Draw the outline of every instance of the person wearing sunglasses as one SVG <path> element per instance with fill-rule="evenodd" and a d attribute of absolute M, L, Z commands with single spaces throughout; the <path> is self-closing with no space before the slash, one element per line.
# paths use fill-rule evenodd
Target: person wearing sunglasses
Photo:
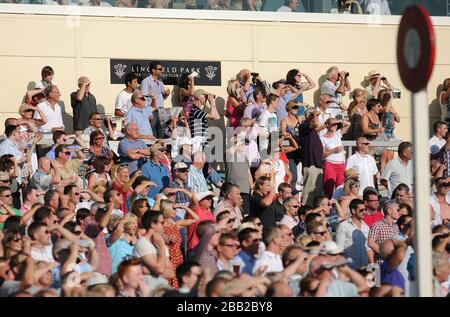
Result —
<path fill-rule="evenodd" d="M 32 222 L 28 228 L 27 232 L 32 242 L 31 255 L 32 258 L 37 261 L 42 261 L 51 262 L 55 261 L 53 254 L 53 247 L 51 239 L 51 232 L 48 226 L 40 222 Z"/>
<path fill-rule="evenodd" d="M 10 187 L 5 186 L 1 186 L 0 189 L 0 229 L 3 229 L 4 223 L 5 220 L 10 216 L 19 216 L 19 218 L 22 214 L 18 209 L 14 208 L 12 204 L 13 200 L 12 194 L 10 188 Z"/>
<path fill-rule="evenodd" d="M 376 180 L 379 176 L 379 171 L 374 157 L 369 154 L 369 149 L 370 143 L 366 137 L 360 137 L 356 139 L 356 153 L 347 158 L 346 169 L 354 168 L 355 172 L 359 174 L 359 179 L 360 183 L 359 194 L 362 195 L 366 187 L 375 187 Z"/>
<path fill-rule="evenodd" d="M 237 255 L 239 251 L 240 245 L 235 236 L 229 233 L 222 233 L 219 238 L 219 243 L 217 247 L 217 267 L 218 271 L 227 270 L 225 271 L 233 272 L 233 265 L 230 261 Z"/>
<path fill-rule="evenodd" d="M 89 139 L 90 141 L 90 136 L 93 131 L 97 131 L 97 130 L 102 132 L 104 139 L 102 140 L 105 147 L 108 147 L 107 134 L 107 130 L 103 127 L 103 123 L 102 114 L 98 112 L 92 112 L 89 116 L 89 126 L 82 131 L 82 139 L 87 142 Z"/>
<path fill-rule="evenodd" d="M 286 199 L 285 199 L 283 203 L 285 214 L 280 223 L 285 225 L 291 229 L 298 224 L 299 221 L 298 216 L 298 210 L 300 206 L 300 204 L 297 197 L 290 197 Z"/>
<path fill-rule="evenodd" d="M 153 113 L 151 112 L 151 108 L 146 106 L 145 101 L 146 99 L 141 91 L 135 90 L 132 95 L 131 98 L 132 107 L 128 111 L 125 116 L 128 123 L 135 123 L 138 127 L 138 139 L 145 140 L 153 140 L 155 139 L 154 135 L 156 135 L 152 129 L 151 123 L 155 121 Z"/>
<path fill-rule="evenodd" d="M 262 242 L 261 235 L 259 231 L 253 228 L 247 227 L 238 232 L 238 239 L 240 246 L 240 251 L 232 261 L 233 265 L 239 265 L 239 273 L 245 273 L 249 275 L 253 275 L 253 269 L 256 262 L 257 256 L 259 252 L 260 245 Z"/>
<path fill-rule="evenodd" d="M 85 155 L 82 151 L 78 150 L 76 159 L 70 159 L 71 153 L 70 149 L 65 145 L 58 145 L 55 150 L 55 155 L 56 159 L 52 163 L 54 169 L 61 169 L 61 179 L 66 180 L 71 178 L 78 177 L 80 170 L 85 159 Z M 78 181 L 82 181 L 79 178 Z"/>
<path fill-rule="evenodd" d="M 42 111 L 47 119 L 47 123 L 39 127 L 39 132 L 46 133 L 52 133 L 57 130 L 64 130 L 65 128 L 62 117 L 62 110 L 59 104 L 60 99 L 61 95 L 59 88 L 55 85 L 49 84 L 45 89 L 44 93 L 46 97 L 43 101 L 36 106 L 38 108 Z M 33 117 L 33 118 L 38 120 L 42 119 L 38 111 L 35 111 Z"/>
<path fill-rule="evenodd" d="M 73 110 L 73 128 L 76 134 L 81 134 L 83 130 L 89 127 L 91 123 L 90 117 L 92 113 L 98 112 L 97 102 L 95 96 L 90 92 L 91 84 L 89 78 L 85 76 L 81 76 L 78 80 L 78 90 L 70 94 L 71 101 L 71 105 Z"/>

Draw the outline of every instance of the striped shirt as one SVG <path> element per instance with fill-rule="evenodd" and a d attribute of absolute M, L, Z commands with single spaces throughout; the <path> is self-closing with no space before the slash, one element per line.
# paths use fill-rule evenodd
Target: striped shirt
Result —
<path fill-rule="evenodd" d="M 194 193 L 203 192 L 208 191 L 209 189 L 205 178 L 203 174 L 202 170 L 197 169 L 193 164 L 189 168 L 189 172 L 187 182 L 187 186 L 191 188 Z"/>
<path fill-rule="evenodd" d="M 188 197 L 185 193 L 181 192 L 176 192 L 176 203 L 179 204 L 185 204 L 189 203 L 189 199 Z M 190 187 L 183 183 L 184 184 L 180 184 L 177 179 L 174 179 L 171 186 L 173 188 L 183 188 L 189 191 L 193 191 L 192 190 Z"/>
<path fill-rule="evenodd" d="M 208 121 L 206 117 L 207 113 L 202 110 L 195 105 L 194 105 L 190 113 L 189 120 L 189 124 L 191 132 L 193 137 L 203 137 L 207 140 L 208 140 L 209 136 L 207 131 L 208 129 Z M 206 140 L 205 144 L 207 143 L 207 141 Z"/>

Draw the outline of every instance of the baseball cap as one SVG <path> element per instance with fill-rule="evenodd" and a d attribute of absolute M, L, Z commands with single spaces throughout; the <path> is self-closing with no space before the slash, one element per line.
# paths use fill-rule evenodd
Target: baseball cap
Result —
<path fill-rule="evenodd" d="M 344 250 L 340 248 L 339 247 L 334 241 L 324 241 L 322 244 L 320 252 L 321 254 L 332 255 L 336 255 L 340 254 L 344 252 Z"/>
<path fill-rule="evenodd" d="M 199 99 L 198 98 L 203 95 L 207 95 L 211 94 L 202 89 L 198 89 L 196 90 L 195 90 L 193 95 L 195 99 Z"/>
<path fill-rule="evenodd" d="M 179 162 L 174 165 L 174 170 L 182 169 L 186 169 L 189 167 L 183 162 Z"/>
<path fill-rule="evenodd" d="M 8 173 L 6 172 L 0 172 L 0 181 L 9 181 L 10 179 L 10 177 Z"/>

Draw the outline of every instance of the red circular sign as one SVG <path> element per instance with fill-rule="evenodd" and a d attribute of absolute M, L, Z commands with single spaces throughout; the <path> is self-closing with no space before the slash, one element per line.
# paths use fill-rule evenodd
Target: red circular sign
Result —
<path fill-rule="evenodd" d="M 407 8 L 404 13 L 400 23 L 397 42 L 397 58 L 399 70 L 402 81 L 406 88 L 413 92 L 417 92 L 425 88 L 431 76 L 435 59 L 435 37 L 433 25 L 426 9 L 419 5 L 412 5 Z"/>

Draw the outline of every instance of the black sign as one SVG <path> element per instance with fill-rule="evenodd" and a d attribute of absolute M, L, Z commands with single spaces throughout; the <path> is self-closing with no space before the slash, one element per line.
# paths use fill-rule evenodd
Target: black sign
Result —
<path fill-rule="evenodd" d="M 163 67 L 163 74 L 162 79 L 165 85 L 177 85 L 180 76 L 185 73 L 191 73 L 195 71 L 199 74 L 195 79 L 195 84 L 201 86 L 221 86 L 221 62 L 209 62 L 187 61 L 159 61 Z M 138 76 L 138 81 L 140 84 L 142 80 L 150 75 L 150 64 L 153 60 L 139 60 L 117 59 L 110 59 L 110 72 L 111 84 L 124 84 L 124 79 L 125 75 L 131 72 Z"/>

